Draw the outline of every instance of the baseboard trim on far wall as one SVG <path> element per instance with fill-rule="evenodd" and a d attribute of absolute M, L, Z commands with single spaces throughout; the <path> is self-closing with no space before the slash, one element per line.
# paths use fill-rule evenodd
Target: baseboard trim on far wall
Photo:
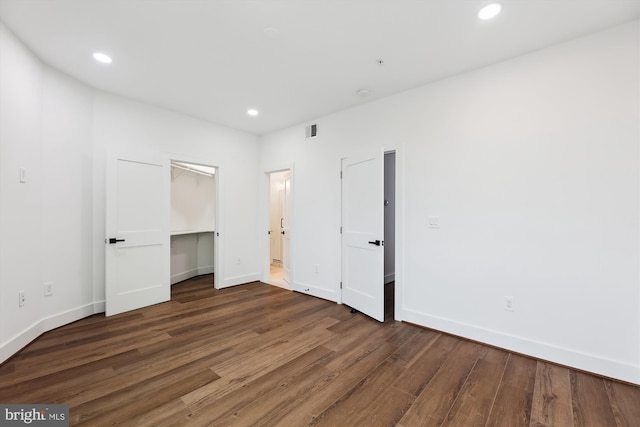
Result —
<path fill-rule="evenodd" d="M 59 327 L 98 313 L 105 312 L 105 305 L 104 301 L 98 301 L 63 312 L 40 320 L 4 343 L 0 345 L 0 363 L 4 362 L 41 335 L 46 332 Z"/>
<path fill-rule="evenodd" d="M 260 281 L 260 273 L 257 272 L 252 274 L 232 277 L 224 279 L 221 288 L 229 287 L 252 282 L 256 281 Z"/>
<path fill-rule="evenodd" d="M 340 303 L 340 293 L 338 292 L 298 282 L 294 282 L 292 289 L 295 291 L 328 300 L 330 301 Z"/>
<path fill-rule="evenodd" d="M 517 353 L 610 378 L 640 385 L 640 366 L 633 365 L 628 363 L 603 357 L 548 343 L 533 340 L 481 327 L 412 310 L 406 308 L 401 310 L 400 316 L 395 317 L 401 320 L 475 341 Z"/>
<path fill-rule="evenodd" d="M 197 275 L 201 275 L 212 274 L 214 273 L 214 266 L 208 266 L 204 267 L 198 267 L 197 270 Z"/>

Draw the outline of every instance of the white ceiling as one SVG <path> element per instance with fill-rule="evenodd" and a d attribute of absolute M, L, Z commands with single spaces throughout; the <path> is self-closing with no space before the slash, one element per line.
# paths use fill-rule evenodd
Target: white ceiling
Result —
<path fill-rule="evenodd" d="M 478 21 L 476 13 L 487 0 L 98 0 L 0 0 L 0 19 L 46 63 L 94 87 L 256 134 L 261 134 L 296 124 L 468 70 L 480 67 L 640 17 L 640 0 L 500 0 L 504 11 L 492 21 Z M 98 64 L 90 57 L 93 51 L 103 51 L 114 57 L 111 65 Z M 246 110 L 252 107 L 260 110 L 259 117 L 247 117 Z M 356 94 L 363 87 L 371 92 L 366 98 Z"/>

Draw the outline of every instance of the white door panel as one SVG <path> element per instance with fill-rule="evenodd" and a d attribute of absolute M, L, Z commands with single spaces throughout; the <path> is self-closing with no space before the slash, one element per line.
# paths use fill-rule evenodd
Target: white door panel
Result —
<path fill-rule="evenodd" d="M 282 238 L 282 257 L 284 276 L 284 280 L 287 284 L 291 284 L 291 277 L 290 270 L 291 272 L 290 257 L 290 244 L 291 240 L 290 231 L 290 214 L 291 180 L 290 173 L 286 173 L 284 177 L 283 204 L 282 213 L 282 228 L 281 232 Z"/>
<path fill-rule="evenodd" d="M 384 193 L 384 158 L 382 149 L 369 153 L 365 153 L 342 160 L 342 301 L 351 307 L 380 321 L 384 321 L 384 248 L 382 239 L 384 235 L 384 207 L 383 203 Z"/>
<path fill-rule="evenodd" d="M 107 233 L 106 264 L 106 312 L 107 316 L 170 300 L 169 267 L 170 263 L 169 242 L 169 194 L 170 182 L 169 161 L 154 153 L 133 154 L 111 153 L 108 158 L 107 171 L 106 228 Z M 110 243 L 108 239 L 118 239 L 116 243 Z"/>

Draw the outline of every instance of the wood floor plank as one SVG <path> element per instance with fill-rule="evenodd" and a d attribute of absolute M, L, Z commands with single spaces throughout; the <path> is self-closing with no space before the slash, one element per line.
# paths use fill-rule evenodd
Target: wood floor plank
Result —
<path fill-rule="evenodd" d="M 79 405 L 72 411 L 70 416 L 72 424 L 85 424 L 93 426 L 104 426 L 117 424 L 118 420 L 132 418 L 139 414 L 173 401 L 178 397 L 205 384 L 215 381 L 220 378 L 208 368 L 186 376 L 181 373 L 173 372 L 161 375 L 92 401 Z"/>
<path fill-rule="evenodd" d="M 485 354 L 481 356 L 469 375 L 442 425 L 443 427 L 474 426 L 484 426 L 487 422 L 497 390 L 502 380 L 508 357 L 506 352 L 492 348 L 487 348 Z"/>
<path fill-rule="evenodd" d="M 223 363 L 213 366 L 214 371 L 221 376 L 221 380 L 201 388 L 183 396 L 183 401 L 189 405 L 193 405 L 200 401 L 208 401 L 219 398 L 268 373 L 304 354 L 313 347 L 326 341 L 335 334 L 325 329 L 336 321 L 330 318 L 326 318 L 317 322 L 313 329 L 307 330 L 307 334 L 294 330 L 277 342 L 255 348 L 250 352 L 243 353 L 240 357 L 227 359 Z"/>
<path fill-rule="evenodd" d="M 211 275 L 185 281 L 172 287 L 172 301 L 113 316 L 95 315 L 47 332 L 0 366 L 0 402 L 5 403 L 57 403 L 70 405 L 71 425 L 190 427 L 233 425 L 270 426 L 474 426 L 599 426 L 640 426 L 640 388 L 574 371 L 406 323 L 393 321 L 393 307 L 386 306 L 384 324 L 360 314 L 351 314 L 348 307 L 257 282 L 221 290 L 213 289 Z M 385 285 L 385 302 L 393 301 L 393 284 Z"/>
<path fill-rule="evenodd" d="M 575 425 L 586 427 L 615 427 L 616 423 L 612 408 L 609 402 L 603 379 L 575 371 L 570 371 L 573 411 L 574 421 Z"/>
<path fill-rule="evenodd" d="M 430 347 L 435 340 L 439 338 L 441 334 L 435 331 L 426 329 L 419 329 L 415 335 L 413 336 L 399 348 L 395 355 L 398 359 L 403 360 L 407 366 L 411 365 L 418 358 Z"/>
<path fill-rule="evenodd" d="M 361 412 L 354 422 L 353 426 L 395 426 L 411 406 L 415 400 L 415 396 L 399 390 L 394 387 L 388 387 L 378 396 L 366 411 Z"/>
<path fill-rule="evenodd" d="M 404 373 L 398 377 L 394 384 L 395 387 L 414 396 L 418 396 L 429 382 L 460 341 L 458 339 L 445 335 L 441 335 L 435 340 L 431 342 L 428 348 L 414 363 L 407 367 Z"/>
<path fill-rule="evenodd" d="M 321 360 L 334 353 L 330 350 L 322 346 L 318 346 L 287 363 L 235 390 L 223 396 L 216 398 L 211 396 L 194 402 L 189 406 L 192 413 L 191 418 L 195 425 L 203 425 L 216 422 L 220 419 L 231 415 L 256 400 L 261 399 L 263 395 L 269 392 L 282 382 L 290 382 L 292 377 Z"/>
<path fill-rule="evenodd" d="M 456 400 L 469 374 L 475 365 L 484 349 L 481 345 L 465 341 L 461 341 L 458 345 L 455 352 L 444 362 L 428 384 L 424 388 L 411 407 L 399 422 L 399 426 L 407 427 L 418 426 L 439 426 L 443 423 L 453 404 Z"/>
<path fill-rule="evenodd" d="M 318 362 L 299 372 L 288 381 L 280 381 L 277 387 L 272 389 L 267 393 L 234 413 L 229 418 L 216 420 L 215 425 L 221 427 L 229 426 L 254 427 L 279 425 L 284 414 L 295 410 L 298 408 L 291 402 L 301 397 L 308 396 L 316 383 L 327 376 L 327 371 L 322 363 Z"/>
<path fill-rule="evenodd" d="M 616 422 L 618 427 L 632 427 L 640 425 L 640 387 L 635 387 L 627 384 L 623 384 L 608 380 L 604 380 L 605 388 L 610 401 Z"/>
<path fill-rule="evenodd" d="M 156 407 L 148 411 L 140 411 L 134 416 L 126 420 L 122 420 L 118 422 L 118 427 L 176 427 L 191 426 L 190 418 L 191 412 L 187 405 L 178 397 L 165 404 Z"/>
<path fill-rule="evenodd" d="M 405 370 L 403 362 L 398 359 L 388 359 L 380 365 L 380 367 L 372 371 L 334 403 L 313 420 L 309 425 L 321 427 L 331 427 L 339 425 L 357 425 L 356 421 L 361 414 L 368 412 L 370 407 L 374 404 L 375 400 L 388 388 L 389 388 L 399 375 Z"/>
<path fill-rule="evenodd" d="M 535 360 L 510 353 L 507 363 L 495 400 L 494 400 L 489 419 L 486 424 L 487 427 L 529 427 L 531 419 L 531 409 L 536 377 L 536 368 L 537 364 Z"/>
<path fill-rule="evenodd" d="M 283 415 L 279 423 L 284 426 L 290 426 L 307 425 L 349 391 L 360 381 L 381 365 L 384 360 L 391 356 L 397 347 L 385 342 L 381 342 L 373 348 L 367 347 L 360 349 L 360 357 L 353 358 L 352 352 L 345 356 L 338 354 L 333 355 L 325 366 L 329 373 L 314 385 L 309 392 L 310 399 L 306 396 L 300 397 L 290 403 L 295 410 Z M 333 362 L 342 359 L 344 363 L 333 364 Z M 330 364 L 334 368 L 329 368 Z"/>
<path fill-rule="evenodd" d="M 538 361 L 536 369 L 536 378 L 532 403 L 530 427 L 549 427 L 553 426 L 562 427 L 570 427 L 574 426 L 573 414 L 571 396 L 571 385 L 568 369 L 552 364 Z"/>

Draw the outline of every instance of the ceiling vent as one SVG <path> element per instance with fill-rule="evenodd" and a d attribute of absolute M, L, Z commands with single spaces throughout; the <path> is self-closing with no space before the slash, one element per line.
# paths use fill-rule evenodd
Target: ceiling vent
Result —
<path fill-rule="evenodd" d="M 317 124 L 313 124 L 308 126 L 305 128 L 305 137 L 306 139 L 315 138 L 318 136 L 318 129 Z"/>

